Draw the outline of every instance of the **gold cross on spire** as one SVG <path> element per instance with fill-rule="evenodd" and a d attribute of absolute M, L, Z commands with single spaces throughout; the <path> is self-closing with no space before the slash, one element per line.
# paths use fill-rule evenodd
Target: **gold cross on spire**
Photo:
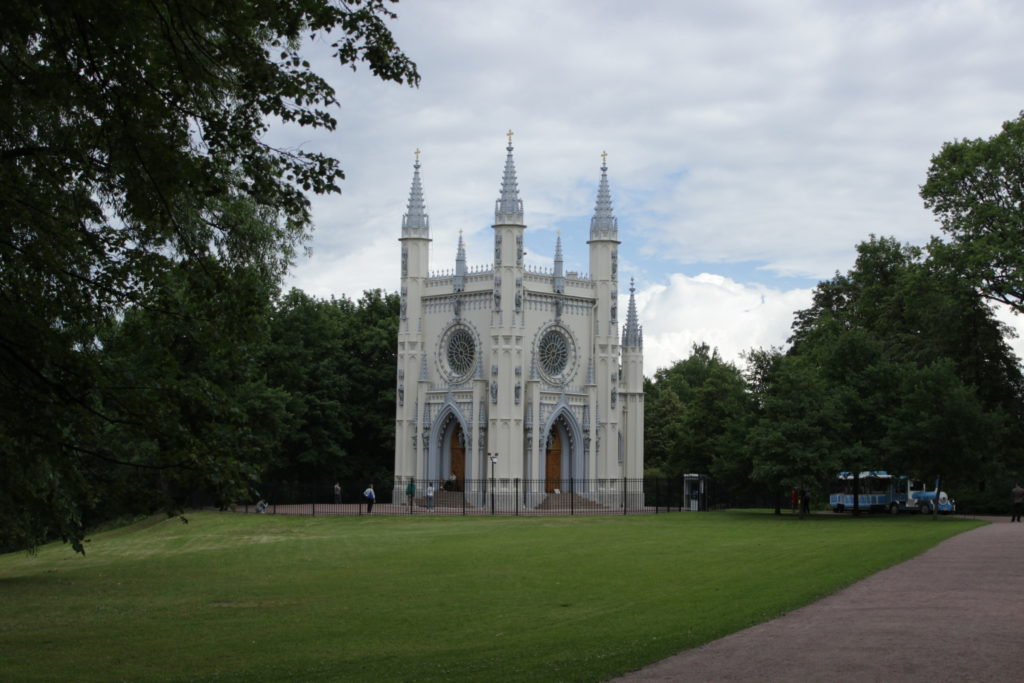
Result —
<path fill-rule="evenodd" d="M 511 147 L 512 142 L 512 138 L 514 134 L 512 130 L 510 128 L 506 134 L 508 138 L 508 143 Z"/>
<path fill-rule="evenodd" d="M 421 152 L 419 148 L 418 148 L 415 150 L 415 154 L 416 160 L 418 163 Z"/>
<path fill-rule="evenodd" d="M 603 151 L 601 155 L 602 159 L 602 164 L 606 166 L 606 160 L 608 155 L 606 151 Z"/>

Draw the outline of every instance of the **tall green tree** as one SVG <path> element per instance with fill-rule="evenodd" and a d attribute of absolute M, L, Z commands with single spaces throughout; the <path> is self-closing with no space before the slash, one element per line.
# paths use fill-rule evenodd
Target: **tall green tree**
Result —
<path fill-rule="evenodd" d="M 269 384 L 287 395 L 287 423 L 279 449 L 268 462 L 264 477 L 270 481 L 324 482 L 341 478 L 378 479 L 393 469 L 396 345 L 399 308 L 399 296 L 375 290 L 365 292 L 357 303 L 346 298 L 321 300 L 293 288 L 277 305 L 271 317 L 271 342 L 262 361 Z"/>
<path fill-rule="evenodd" d="M 764 380 L 756 394 L 758 405 L 758 415 L 749 432 L 746 448 L 733 463 L 732 480 L 738 482 L 742 474 L 774 499 L 778 511 L 785 495 L 790 489 L 821 490 L 841 468 L 838 445 L 845 434 L 845 414 L 839 400 L 813 360 L 793 355 L 761 354 L 747 360 Z"/>
<path fill-rule="evenodd" d="M 753 406 L 741 372 L 734 365 L 723 360 L 716 350 L 705 344 L 694 344 L 689 357 L 655 373 L 654 379 L 646 386 L 648 411 L 645 418 L 645 458 L 654 470 L 673 476 L 689 472 L 705 473 L 712 472 L 718 463 L 731 462 L 742 448 Z"/>
<path fill-rule="evenodd" d="M 1024 312 L 1024 111 L 1015 119 L 1004 123 L 1001 132 L 987 139 L 966 139 L 947 142 L 933 158 L 921 194 L 926 207 L 935 213 L 949 241 L 933 243 L 932 250 L 959 274 L 978 286 L 988 298 L 1005 303 L 1018 312 Z"/>
<path fill-rule="evenodd" d="M 873 238 L 859 245 L 855 268 L 817 286 L 811 307 L 797 313 L 790 355 L 808 359 L 828 386 L 827 394 L 841 407 L 832 442 L 842 470 L 889 469 L 927 479 L 939 474 L 956 476 L 962 484 L 997 464 L 1018 461 L 1020 452 L 1022 379 L 1018 360 L 1005 342 L 1006 330 L 973 287 L 917 248 L 903 245 L 889 238 Z"/>
<path fill-rule="evenodd" d="M 998 468 L 1002 440 L 993 437 L 1006 432 L 1006 412 L 986 408 L 977 395 L 976 388 L 967 384 L 957 375 L 955 365 L 950 359 L 942 358 L 922 367 L 904 364 L 898 370 L 899 400 L 885 417 L 888 461 L 894 471 L 944 477 L 960 483 L 977 481 L 979 474 Z"/>
<path fill-rule="evenodd" d="M 381 80 L 417 84 L 416 66 L 398 49 L 385 23 L 392 15 L 385 0 L 300 0 L 293 2 L 230 0 L 85 1 L 81 2 L 9 0 L 0 27 L 0 257 L 0 547 L 29 547 L 56 535 L 81 548 L 83 511 L 104 494 L 105 478 L 97 473 L 114 459 L 98 437 L 116 417 L 103 412 L 112 402 L 103 392 L 100 328 L 140 306 L 159 317 L 162 290 L 170 291 L 182 269 L 214 282 L 239 274 L 239 266 L 279 274 L 309 232 L 309 193 L 335 192 L 343 175 L 337 160 L 315 152 L 277 149 L 266 143 L 269 121 L 334 130 L 335 92 L 301 55 L 302 42 L 314 35 L 332 46 L 335 63 L 348 68 L 364 63 Z M 187 476 L 213 482 L 244 476 L 227 450 L 210 457 L 193 450 Z M 165 482 L 187 471 L 168 467 L 162 471 Z"/>
<path fill-rule="evenodd" d="M 248 486 L 277 449 L 286 424 L 286 393 L 268 386 L 258 363 L 269 341 L 270 297 L 277 281 L 246 267 L 226 271 L 207 260 L 198 263 L 182 262 L 152 286 L 144 305 L 131 307 L 101 335 L 100 370 L 96 378 L 95 413 L 103 418 L 100 429 L 78 434 L 78 449 L 92 454 L 96 462 L 82 461 L 89 473 L 99 475 L 100 486 L 87 478 L 81 494 L 94 502 L 84 510 L 101 518 L 127 512 L 180 509 L 197 489 L 213 494 L 222 505 L 247 498 Z"/>
<path fill-rule="evenodd" d="M 353 474 L 371 480 L 381 481 L 394 475 L 394 457 L 397 350 L 400 298 L 397 293 L 384 293 L 380 290 L 366 291 L 357 303 L 346 338 L 348 354 L 353 360 L 351 372 L 359 389 L 357 393 L 358 407 L 353 420 L 354 428 L 353 439 L 349 448 Z"/>
<path fill-rule="evenodd" d="M 347 408 L 356 394 L 356 387 L 346 370 L 352 361 L 343 353 L 346 319 L 352 316 L 353 303 L 347 299 L 321 300 L 293 289 L 277 303 L 270 319 L 271 341 L 262 360 L 269 384 L 286 392 L 288 421 L 280 446 L 267 463 L 265 478 L 269 480 L 309 481 L 340 476 L 346 452 L 344 445 L 351 438 L 352 426 L 347 417 Z"/>

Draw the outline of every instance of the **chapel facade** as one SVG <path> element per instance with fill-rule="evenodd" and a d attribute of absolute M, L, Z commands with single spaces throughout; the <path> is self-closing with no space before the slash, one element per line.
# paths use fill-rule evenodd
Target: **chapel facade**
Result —
<path fill-rule="evenodd" d="M 556 242 L 553 269 L 524 265 L 525 216 L 518 189 L 510 134 L 493 229 L 493 264 L 468 266 L 461 233 L 452 269 L 431 273 L 429 227 L 417 153 L 407 211 L 402 220 L 400 314 L 398 337 L 394 500 L 399 500 L 408 481 L 446 483 L 470 500 L 483 496 L 487 487 L 521 491 L 524 506 L 539 505 L 552 493 L 571 492 L 600 504 L 619 505 L 628 490 L 642 497 L 634 480 L 643 477 L 643 341 L 632 286 L 620 337 L 618 302 L 618 225 L 612 209 L 606 162 L 601 163 L 596 202 L 589 232 L 589 275 L 564 271 L 560 235 Z"/>

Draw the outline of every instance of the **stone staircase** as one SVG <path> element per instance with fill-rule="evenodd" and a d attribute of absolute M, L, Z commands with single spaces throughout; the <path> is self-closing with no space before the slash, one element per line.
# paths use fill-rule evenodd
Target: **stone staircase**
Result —
<path fill-rule="evenodd" d="M 580 510 L 603 510 L 608 509 L 607 507 L 585 498 L 578 494 L 562 492 L 563 493 L 549 493 L 543 502 L 536 506 L 536 510 L 551 510 L 566 511 L 571 509 Z"/>
<path fill-rule="evenodd" d="M 455 508 L 463 508 L 463 493 L 454 491 L 436 490 L 434 496 L 434 507 Z M 415 504 L 422 507 L 427 507 L 427 499 L 426 495 L 418 495 L 415 499 Z M 469 509 L 476 507 L 467 500 L 464 508 Z"/>

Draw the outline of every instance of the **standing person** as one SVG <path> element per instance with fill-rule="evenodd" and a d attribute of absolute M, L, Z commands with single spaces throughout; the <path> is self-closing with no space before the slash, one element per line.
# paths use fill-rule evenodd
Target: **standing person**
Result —
<path fill-rule="evenodd" d="M 372 513 L 373 506 L 375 501 L 375 494 L 372 483 L 370 483 L 367 489 L 362 493 L 367 500 L 367 514 Z"/>
<path fill-rule="evenodd" d="M 801 516 L 809 514 L 810 498 L 809 491 L 803 489 L 801 497 Z"/>
<path fill-rule="evenodd" d="M 1018 482 L 1011 491 L 1013 499 L 1013 505 L 1011 521 L 1021 522 L 1022 511 L 1024 511 L 1024 490 Z"/>
<path fill-rule="evenodd" d="M 427 496 L 427 506 L 428 510 L 433 510 L 434 496 L 435 490 L 432 481 L 428 485 L 426 496 Z"/>
<path fill-rule="evenodd" d="M 405 491 L 407 498 L 408 503 L 411 508 L 415 494 L 416 488 L 414 479 L 411 479 L 408 484 Z"/>
<path fill-rule="evenodd" d="M 340 483 L 336 482 L 333 487 L 334 497 L 334 504 L 341 504 L 341 490 Z"/>
<path fill-rule="evenodd" d="M 798 493 L 796 488 L 791 488 L 791 510 L 793 514 L 797 514 L 798 510 L 799 500 Z"/>

